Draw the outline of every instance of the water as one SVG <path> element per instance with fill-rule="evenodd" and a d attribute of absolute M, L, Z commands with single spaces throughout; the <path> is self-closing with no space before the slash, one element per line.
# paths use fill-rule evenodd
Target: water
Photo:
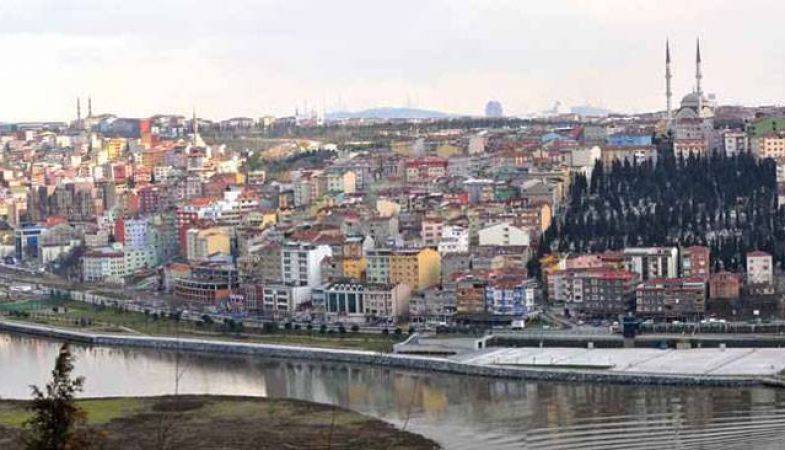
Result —
<path fill-rule="evenodd" d="M 541 448 L 606 448 L 611 449 L 664 448 L 785 448 L 785 391 L 766 389 L 639 387 L 613 385 L 528 382 L 429 373 L 355 365 L 194 354 L 184 354 L 179 357 L 182 374 L 179 392 L 296 398 L 346 407 L 390 422 L 433 439 L 450 449 Z M 85 396 L 155 395 L 174 393 L 175 353 L 138 349 L 74 346 L 77 374 L 86 376 Z M 0 398 L 29 398 L 29 383 L 45 384 L 60 344 L 54 341 L 0 334 Z"/>

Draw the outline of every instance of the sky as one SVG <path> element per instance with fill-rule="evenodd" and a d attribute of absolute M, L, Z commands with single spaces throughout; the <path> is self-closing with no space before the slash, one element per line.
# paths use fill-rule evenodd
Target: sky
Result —
<path fill-rule="evenodd" d="M 672 52 L 674 104 L 694 86 L 695 39 L 700 36 L 705 92 L 715 93 L 720 104 L 785 104 L 785 2 L 748 0 L 593 0 L 589 1 L 461 0 L 209 0 L 0 0 L 0 121 L 71 120 L 75 115 L 75 97 L 92 97 L 93 111 L 137 118 L 163 112 L 190 115 L 194 107 L 200 117 L 218 119 L 238 116 L 291 115 L 296 109 L 353 110 L 384 106 L 409 106 L 461 114 L 481 114 L 488 99 L 499 99 L 508 115 L 530 114 L 550 108 L 556 100 L 567 106 L 589 104 L 624 113 L 664 109 L 664 43 L 670 38 Z"/>

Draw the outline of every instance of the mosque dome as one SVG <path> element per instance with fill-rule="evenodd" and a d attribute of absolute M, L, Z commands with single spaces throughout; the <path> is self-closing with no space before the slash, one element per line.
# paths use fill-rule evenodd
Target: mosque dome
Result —
<path fill-rule="evenodd" d="M 683 97 L 681 104 L 681 108 L 692 108 L 696 110 L 702 105 L 706 105 L 707 101 L 705 97 L 696 92 L 691 92 Z"/>

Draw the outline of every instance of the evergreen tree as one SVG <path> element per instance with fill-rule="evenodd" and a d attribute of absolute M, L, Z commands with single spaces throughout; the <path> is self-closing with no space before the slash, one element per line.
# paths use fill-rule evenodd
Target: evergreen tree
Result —
<path fill-rule="evenodd" d="M 776 167 L 772 160 L 758 160 L 748 152 L 729 157 L 717 152 L 704 156 L 694 155 L 674 157 L 671 147 L 661 144 L 657 163 L 614 162 L 609 168 L 597 161 L 588 185 L 583 174 L 573 178 L 565 213 L 552 227 L 553 232 L 543 238 L 543 248 L 550 249 L 585 251 L 600 251 L 636 245 L 707 245 L 711 247 L 715 265 L 730 269 L 737 268 L 746 252 L 758 249 L 771 252 L 780 264 L 785 257 L 785 248 L 775 243 L 785 241 L 785 209 L 777 208 Z"/>
<path fill-rule="evenodd" d="M 75 404 L 75 394 L 83 389 L 84 377 L 71 378 L 71 373 L 73 369 L 73 357 L 66 342 L 61 348 L 52 373 L 52 379 L 46 386 L 44 392 L 36 386 L 32 386 L 33 398 L 31 408 L 33 415 L 25 424 L 25 438 L 26 448 L 30 450 L 57 450 L 86 449 L 94 446 L 97 436 L 87 431 L 83 426 L 86 421 L 86 413 Z"/>

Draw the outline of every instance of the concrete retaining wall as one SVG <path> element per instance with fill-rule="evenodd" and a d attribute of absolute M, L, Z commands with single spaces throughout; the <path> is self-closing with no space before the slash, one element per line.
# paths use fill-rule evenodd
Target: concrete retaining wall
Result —
<path fill-rule="evenodd" d="M 89 333 L 24 323 L 0 320 L 0 331 L 27 334 L 95 345 L 149 348 L 161 350 L 171 350 L 257 356 L 262 357 L 338 362 L 467 375 L 526 380 L 572 382 L 601 382 L 635 385 L 681 385 L 704 386 L 763 386 L 762 380 L 754 377 L 713 376 L 697 375 L 673 375 L 638 373 L 622 373 L 593 370 L 538 368 L 512 368 L 470 364 L 444 358 L 389 354 L 366 351 L 314 348 L 267 344 L 241 343 L 184 338 L 155 337 Z"/>

